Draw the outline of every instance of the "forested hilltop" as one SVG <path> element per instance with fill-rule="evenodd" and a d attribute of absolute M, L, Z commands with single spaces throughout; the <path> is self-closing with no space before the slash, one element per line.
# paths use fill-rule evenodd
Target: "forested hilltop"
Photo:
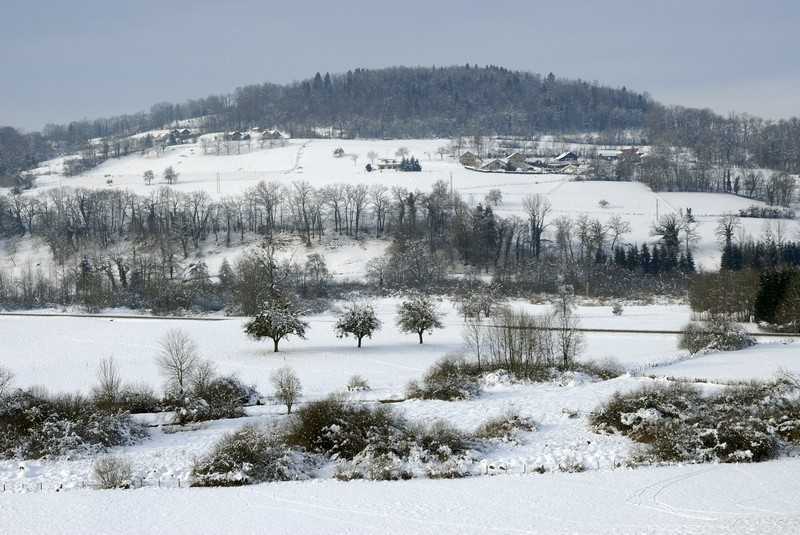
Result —
<path fill-rule="evenodd" d="M 360 138 L 419 138 L 488 135 L 524 135 L 593 132 L 602 143 L 626 143 L 625 132 L 638 131 L 637 143 L 691 148 L 698 158 L 713 165 L 744 167 L 764 167 L 794 173 L 800 171 L 800 119 L 769 121 L 747 115 L 720 116 L 710 110 L 662 106 L 645 94 L 588 82 L 512 70 L 495 66 L 480 67 L 467 65 L 446 67 L 397 67 L 381 69 L 355 69 L 342 74 L 316 74 L 313 78 L 285 85 L 269 83 L 240 87 L 230 94 L 210 96 L 177 104 L 159 102 L 147 112 L 46 126 L 42 132 L 23 134 L 12 128 L 0 128 L 0 180 L 8 186 L 12 177 L 55 155 L 76 152 L 86 147 L 88 141 L 99 138 L 123 144 L 127 136 L 155 129 L 189 125 L 208 131 L 242 129 L 253 126 L 278 127 L 294 137 L 315 137 L 323 134 Z"/>

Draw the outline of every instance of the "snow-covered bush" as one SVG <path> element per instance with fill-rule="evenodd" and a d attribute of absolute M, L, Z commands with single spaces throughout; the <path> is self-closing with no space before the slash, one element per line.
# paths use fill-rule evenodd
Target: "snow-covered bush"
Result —
<path fill-rule="evenodd" d="M 757 462 L 773 458 L 783 442 L 796 442 L 800 437 L 796 432 L 800 420 L 800 404 L 797 400 L 797 391 L 783 383 L 756 383 L 745 386 L 729 387 L 716 394 L 704 396 L 695 388 L 684 385 L 662 386 L 644 389 L 626 394 L 615 394 L 609 402 L 592 416 L 592 423 L 598 431 L 619 432 L 644 445 L 635 458 L 634 462 Z"/>
<path fill-rule="evenodd" d="M 245 426 L 238 431 L 223 437 L 208 455 L 196 461 L 192 470 L 193 486 L 235 486 L 268 481 L 284 481 L 308 479 L 314 466 L 313 460 L 305 454 L 286 445 L 278 434 L 272 430 L 259 429 L 253 426 Z"/>
<path fill-rule="evenodd" d="M 109 456 L 105 456 L 96 460 L 93 466 L 93 476 L 99 488 L 104 489 L 111 489 L 130 488 L 132 481 L 132 468 L 130 463 L 124 458 Z"/>
<path fill-rule="evenodd" d="M 215 377 L 211 376 L 207 381 L 194 381 L 191 389 L 183 400 L 174 400 L 176 415 L 175 423 L 182 424 L 226 418 L 237 418 L 245 415 L 244 406 L 254 403 L 258 398 L 258 394 L 254 387 L 248 386 L 243 383 L 235 376 L 227 376 Z"/>
<path fill-rule="evenodd" d="M 310 403 L 297 411 L 284 433 L 285 443 L 313 453 L 329 456 L 336 464 L 336 478 L 344 480 L 360 479 L 379 480 L 392 480 L 407 479 L 421 475 L 432 477 L 458 477 L 469 475 L 472 462 L 467 456 L 469 440 L 464 434 L 442 422 L 436 422 L 429 426 L 412 426 L 385 406 L 372 407 L 348 402 L 335 396 L 327 399 Z"/>
<path fill-rule="evenodd" d="M 429 426 L 418 426 L 406 427 L 404 421 L 400 420 L 398 426 L 368 434 L 366 447 L 349 461 L 341 462 L 337 468 L 336 478 L 344 480 L 360 479 L 379 480 L 393 480 L 408 479 L 421 475 L 432 478 L 447 478 L 464 477 L 471 474 L 470 467 L 474 462 L 468 455 L 468 438 L 444 422 L 438 421 Z"/>
<path fill-rule="evenodd" d="M 559 461 L 558 466 L 559 471 L 567 473 L 578 473 L 583 472 L 587 469 L 584 463 L 578 456 L 572 453 L 563 458 Z"/>
<path fill-rule="evenodd" d="M 148 413 L 159 412 L 163 410 L 163 404 L 161 399 L 157 396 L 152 388 L 145 384 L 133 384 L 131 385 L 123 385 L 115 405 L 118 409 L 132 413 Z"/>
<path fill-rule="evenodd" d="M 537 430 L 537 423 L 532 418 L 521 416 L 515 412 L 510 412 L 496 417 L 491 418 L 480 425 L 475 433 L 476 437 L 481 439 L 517 443 L 520 432 L 532 432 Z"/>
<path fill-rule="evenodd" d="M 605 358 L 598 360 L 588 360 L 575 362 L 573 365 L 573 371 L 584 373 L 592 377 L 604 380 L 609 380 L 624 375 L 626 371 L 625 367 L 613 358 Z"/>
<path fill-rule="evenodd" d="M 299 409 L 288 425 L 286 439 L 289 444 L 303 448 L 307 451 L 329 455 L 334 458 L 352 459 L 367 446 L 370 440 L 378 436 L 389 436 L 394 434 L 396 430 L 405 428 L 405 422 L 387 407 L 379 406 L 375 408 L 349 402 L 339 397 L 333 396 L 326 399 L 309 403 Z"/>
<path fill-rule="evenodd" d="M 695 322 L 691 322 L 686 326 L 679 342 L 679 348 L 688 350 L 692 355 L 702 351 L 734 351 L 744 349 L 756 344 L 755 338 L 749 334 L 740 326 L 732 322 L 722 319 L 714 319 L 707 325 Z"/>
<path fill-rule="evenodd" d="M 421 382 L 412 381 L 408 386 L 406 394 L 408 398 L 417 399 L 437 399 L 447 401 L 469 399 L 480 393 L 479 381 L 471 368 L 462 361 L 451 357 L 445 357 L 433 365 L 426 373 Z"/>
<path fill-rule="evenodd" d="M 142 426 L 133 422 L 127 413 L 102 411 L 87 398 L 77 395 L 49 396 L 45 393 L 33 390 L 18 390 L 0 399 L 0 458 L 21 458 L 25 459 L 58 458 L 75 455 L 93 454 L 110 447 L 129 445 L 146 436 L 147 432 Z"/>
<path fill-rule="evenodd" d="M 622 315 L 624 310 L 623 306 L 620 302 L 616 301 L 612 304 L 612 314 L 616 316 L 620 316 Z"/>

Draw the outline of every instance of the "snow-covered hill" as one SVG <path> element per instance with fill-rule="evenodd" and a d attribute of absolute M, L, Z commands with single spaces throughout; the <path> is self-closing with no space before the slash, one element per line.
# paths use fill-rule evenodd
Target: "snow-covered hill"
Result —
<path fill-rule="evenodd" d="M 206 154 L 199 143 L 170 147 L 158 156 L 152 153 L 110 160 L 80 176 L 64 177 L 59 171 L 59 161 L 55 161 L 43 168 L 51 173 L 39 175 L 35 192 L 65 186 L 96 188 L 123 188 L 143 195 L 152 192 L 163 182 L 160 177 L 164 169 L 171 165 L 179 174 L 178 183 L 171 187 L 181 191 L 205 190 L 214 198 L 242 193 L 262 180 L 286 183 L 303 179 L 316 188 L 333 183 L 382 184 L 426 191 L 438 180 L 452 185 L 470 205 L 481 202 L 490 189 L 500 189 L 504 198 L 496 211 L 502 215 L 524 215 L 522 200 L 527 195 L 539 193 L 551 200 L 553 217 L 588 215 L 604 222 L 616 215 L 631 223 L 632 232 L 624 237 L 624 241 L 640 243 L 651 241 L 650 228 L 658 216 L 691 208 L 698 222 L 695 258 L 698 265 L 712 270 L 719 264 L 719 248 L 715 232 L 718 218 L 725 213 L 736 212 L 758 202 L 728 194 L 698 193 L 655 193 L 641 183 L 574 181 L 574 176 L 557 174 L 529 175 L 475 172 L 466 169 L 453 159 L 441 157 L 436 150 L 448 144 L 448 140 L 341 140 L 317 139 L 312 140 L 292 140 L 284 147 L 260 148 L 254 143 L 252 151 L 227 155 Z M 394 158 L 399 147 L 404 147 L 422 163 L 423 171 L 419 173 L 388 171 L 368 173 L 365 169 L 371 152 L 379 158 Z M 770 220 L 749 218 L 743 220 L 742 232 L 758 238 Z M 153 170 L 157 178 L 153 185 L 145 185 L 142 175 L 147 170 Z M 345 153 L 343 157 L 335 158 L 332 152 L 341 146 Z M 602 200 L 608 201 L 606 207 L 599 205 Z"/>

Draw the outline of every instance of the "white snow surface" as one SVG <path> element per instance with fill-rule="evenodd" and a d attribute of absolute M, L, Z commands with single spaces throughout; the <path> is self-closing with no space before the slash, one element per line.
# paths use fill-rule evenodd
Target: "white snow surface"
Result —
<path fill-rule="evenodd" d="M 702 465 L 632 470 L 598 471 L 574 474 L 515 475 L 452 480 L 417 480 L 402 482 L 339 482 L 331 480 L 272 484 L 232 489 L 164 489 L 150 488 L 128 491 L 83 491 L 2 496 L 0 500 L 0 532 L 18 535 L 40 534 L 217 534 L 222 533 L 329 534 L 463 534 L 510 533 L 551 535 L 630 534 L 672 534 L 695 535 L 722 534 L 787 534 L 800 532 L 800 460 L 785 460 L 751 465 Z"/>

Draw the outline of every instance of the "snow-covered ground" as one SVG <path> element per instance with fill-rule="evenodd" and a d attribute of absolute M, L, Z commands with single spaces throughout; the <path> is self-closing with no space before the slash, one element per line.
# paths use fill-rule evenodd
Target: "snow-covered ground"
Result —
<path fill-rule="evenodd" d="M 151 437 L 136 445 L 112 450 L 132 462 L 134 477 L 146 488 L 128 491 L 82 491 L 91 481 L 92 458 L 39 461 L 0 461 L 0 533 L 41 533 L 44 509 L 61 520 L 47 532 L 68 533 L 216 533 L 233 529 L 252 533 L 264 526 L 275 533 L 487 533 L 788 533 L 800 528 L 800 510 L 794 478 L 800 474 L 800 462 L 788 459 L 755 466 L 694 466 L 629 470 L 620 468 L 635 446 L 624 436 L 593 434 L 586 417 L 616 391 L 628 391 L 675 376 L 709 379 L 769 378 L 780 368 L 800 373 L 800 353 L 792 344 L 764 343 L 744 352 L 702 355 L 690 359 L 676 348 L 675 335 L 588 333 L 584 358 L 613 357 L 638 372 L 607 381 L 591 381 L 579 374 L 540 384 L 489 382 L 477 399 L 454 402 L 406 400 L 390 406 L 413 422 L 444 420 L 464 431 L 472 431 L 489 418 L 512 412 L 535 419 L 538 430 L 522 434 L 517 443 L 501 443 L 476 453 L 483 462 L 502 469 L 505 475 L 480 475 L 461 481 L 363 482 L 341 483 L 325 479 L 296 483 L 267 484 L 241 489 L 186 489 L 193 461 L 207 452 L 221 436 L 248 423 L 271 424 L 285 419 L 278 405 L 250 407 L 246 418 L 203 423 L 174 433 L 169 427 L 153 427 Z M 277 355 L 266 344 L 248 340 L 241 331 L 242 319 L 219 317 L 208 321 L 120 318 L 0 316 L 1 363 L 16 372 L 19 386 L 41 384 L 54 391 L 89 390 L 99 358 L 114 356 L 126 381 L 160 384 L 154 360 L 158 340 L 169 328 L 183 328 L 197 341 L 201 354 L 214 362 L 221 373 L 235 373 L 268 393 L 270 373 L 286 363 L 296 370 L 304 387 L 304 401 L 340 391 L 353 373 L 365 376 L 374 390 L 352 395 L 363 401 L 402 397 L 406 382 L 420 377 L 433 361 L 461 347 L 461 319 L 450 302 L 442 302 L 446 323 L 420 346 L 413 337 L 398 332 L 393 320 L 397 299 L 379 299 L 376 308 L 385 325 L 382 332 L 358 351 L 351 340 L 334 337 L 332 313 L 313 315 L 308 340 L 287 340 Z M 581 326 L 606 329 L 678 329 L 691 315 L 685 305 L 627 306 L 622 317 L 613 316 L 608 306 L 580 306 Z M 560 464 L 580 461 L 587 474 L 557 473 Z M 542 313 L 548 307 L 515 301 L 511 305 Z M 136 417 L 155 425 L 164 418 L 145 415 Z M 545 467 L 547 474 L 534 474 L 533 467 Z"/>
<path fill-rule="evenodd" d="M 463 321 L 451 302 L 443 301 L 440 308 L 446 313 L 444 329 L 435 331 L 420 347 L 414 335 L 401 333 L 395 323 L 395 314 L 399 299 L 377 300 L 375 308 L 383 322 L 383 329 L 371 340 L 365 339 L 363 349 L 357 349 L 352 339 L 337 339 L 334 332 L 335 315 L 331 312 L 311 316 L 307 340 L 292 338 L 281 342 L 281 353 L 274 354 L 270 343 L 251 341 L 241 332 L 244 319 L 220 317 L 220 321 L 169 320 L 164 321 L 145 318 L 113 319 L 82 317 L 43 318 L 19 316 L 0 316 L 0 336 L 3 346 L 0 362 L 15 371 L 18 383 L 25 386 L 41 385 L 55 391 L 87 391 L 95 382 L 94 370 L 99 359 L 113 356 L 126 380 L 156 385 L 161 382 L 155 362 L 159 339 L 170 329 L 182 328 L 196 341 L 203 357 L 212 360 L 222 373 L 236 373 L 244 381 L 255 384 L 265 392 L 270 388 L 269 376 L 275 368 L 289 364 L 299 373 L 307 395 L 322 396 L 345 385 L 351 375 L 360 374 L 368 379 L 376 396 L 397 396 L 409 380 L 418 378 L 431 364 L 445 354 L 461 350 Z M 676 335 L 589 333 L 583 359 L 614 358 L 624 365 L 634 367 L 673 360 L 679 354 Z M 628 306 L 621 317 L 614 316 L 609 307 L 579 307 L 582 327 L 609 329 L 679 329 L 689 320 L 690 310 L 684 305 L 654 305 L 650 306 Z M 536 313 L 547 312 L 548 306 L 513 302 L 514 306 Z"/>
<path fill-rule="evenodd" d="M 148 488 L 130 491 L 82 491 L 0 496 L 0 532 L 21 535 L 39 534 L 124 534 L 163 533 L 191 535 L 229 533 L 319 534 L 468 534 L 505 533 L 561 535 L 619 534 L 636 535 L 660 534 L 689 535 L 732 534 L 786 535 L 800 532 L 800 460 L 785 460 L 751 465 L 701 465 L 631 470 L 595 471 L 578 474 L 534 474 L 475 478 L 463 480 L 415 480 L 403 482 L 323 481 L 270 484 L 234 489 L 168 489 Z"/>

